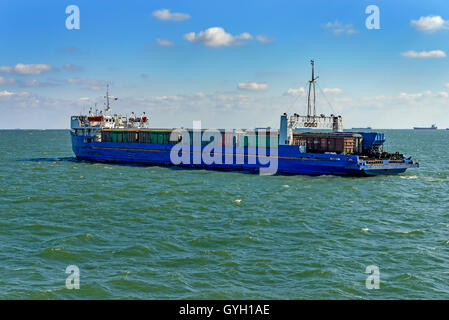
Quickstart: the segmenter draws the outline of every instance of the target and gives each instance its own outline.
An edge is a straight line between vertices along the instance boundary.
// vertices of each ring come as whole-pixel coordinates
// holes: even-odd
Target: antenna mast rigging
[[[308,103],[307,114],[308,121],[310,121],[312,111],[311,98],[311,91],[313,86],[313,119],[315,122],[316,112],[316,81],[319,77],[315,78],[314,73],[314,60],[311,60],[312,70],[312,77],[310,81],[309,79],[308,99]]]
[[[105,111],[109,111],[110,110],[109,97],[110,97],[109,94],[109,84],[107,84],[107,90],[105,98],[106,98],[106,106]]]

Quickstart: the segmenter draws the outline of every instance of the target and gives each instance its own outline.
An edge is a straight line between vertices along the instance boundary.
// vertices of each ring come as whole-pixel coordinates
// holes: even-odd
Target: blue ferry
[[[258,172],[262,174],[293,174],[359,176],[385,175],[402,173],[410,168],[418,168],[419,164],[411,158],[399,153],[389,153],[382,150],[386,138],[382,133],[372,132],[343,132],[342,120],[341,116],[331,115],[316,115],[314,63],[312,60],[312,77],[309,82],[307,116],[282,114],[280,118],[280,129],[262,128],[251,130],[205,130],[197,123],[190,129],[163,129],[150,127],[148,117],[144,114],[138,116],[133,113],[130,117],[110,113],[110,102],[109,87],[106,92],[106,106],[104,111],[90,110],[89,115],[71,116],[71,131],[72,147],[77,159],[97,162],[126,163],[225,170],[232,170]]]

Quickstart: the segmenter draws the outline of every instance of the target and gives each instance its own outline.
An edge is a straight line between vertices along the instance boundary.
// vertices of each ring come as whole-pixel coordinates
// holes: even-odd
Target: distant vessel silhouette
[[[435,130],[439,128],[434,124],[432,124],[431,127],[415,127],[412,129],[417,130]]]
[[[352,130],[370,130],[373,128],[371,127],[353,127]]]

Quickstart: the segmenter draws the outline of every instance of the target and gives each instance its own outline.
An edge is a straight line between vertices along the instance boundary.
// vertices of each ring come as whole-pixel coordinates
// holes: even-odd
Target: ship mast
[[[106,106],[105,111],[109,111],[110,110],[109,99],[109,84],[107,84],[107,90],[105,98],[106,98]]]
[[[311,98],[311,91],[313,87],[313,118],[315,121],[316,113],[316,81],[319,77],[314,78],[314,60],[311,60],[312,70],[312,77],[309,81],[308,98],[308,102],[307,117],[310,121],[312,109]]]

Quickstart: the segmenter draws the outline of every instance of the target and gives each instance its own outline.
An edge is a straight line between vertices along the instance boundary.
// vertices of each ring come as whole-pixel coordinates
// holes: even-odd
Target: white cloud
[[[45,64],[25,64],[19,63],[14,66],[0,66],[0,72],[11,74],[30,75],[38,75],[45,72],[49,71],[53,68],[49,65]]]
[[[5,78],[1,76],[0,77],[0,85],[3,85],[15,83],[17,81],[13,78]]]
[[[449,89],[449,84],[448,82],[445,86],[445,87]]]
[[[91,79],[90,79],[70,78],[66,80],[67,83],[72,84],[77,84],[86,86],[86,88],[94,91],[98,91],[101,89],[106,87],[107,82],[99,80]]]
[[[157,96],[153,98],[155,102],[156,101],[180,101],[184,99],[184,97],[180,95],[176,95],[174,96]]]
[[[191,111],[193,107],[201,117],[204,127],[215,128],[249,128],[254,126],[254,118],[258,119],[259,124],[265,126],[278,127],[278,118],[292,102],[292,93],[305,94],[304,87],[291,89],[289,95],[276,93],[272,96],[268,94],[247,94],[242,91],[237,91],[206,93],[197,92],[179,94],[167,92],[158,96],[123,97],[119,112],[129,114],[133,111],[139,114],[143,111],[155,115],[151,120],[154,127],[172,127],[174,122],[176,127],[190,127],[192,118]],[[329,97],[335,112],[342,113],[345,126],[370,126],[382,128],[389,127],[409,128],[415,125],[427,125],[435,122],[432,118],[444,119],[449,101],[449,94],[444,90],[440,92],[423,91],[416,93],[404,93],[400,99],[398,91],[394,96],[379,96],[349,99],[342,95]],[[96,98],[91,98],[87,95],[80,95],[70,100],[58,99],[36,95],[32,93],[7,91],[0,88],[0,110],[18,111],[11,115],[24,122],[11,121],[7,116],[0,119],[0,126],[7,128],[14,127],[32,127],[39,118],[40,126],[51,128],[67,128],[67,117],[73,114],[77,114],[87,105],[91,105],[95,102],[102,103],[102,95],[95,94]],[[322,101],[317,112],[327,114],[331,112]],[[293,106],[299,111],[305,109],[304,103],[297,103]],[[441,121],[440,126],[449,126],[446,122]],[[385,117],[375,117],[381,112]],[[83,80],[74,80],[76,84]]]
[[[378,96],[364,97],[361,98],[362,101],[370,102],[375,101],[391,101],[392,97],[391,96],[379,95]]]
[[[338,35],[343,34],[351,35],[359,32],[354,28],[352,24],[344,24],[341,22],[337,20],[333,21],[335,22],[329,22],[324,25],[324,27],[332,31],[334,35]]]
[[[411,23],[417,30],[425,32],[434,32],[438,30],[444,29],[448,29],[449,27],[449,21],[445,20],[440,16],[427,16],[425,17],[421,17],[417,20],[412,20]]]
[[[14,92],[9,92],[11,91],[2,90],[4,91],[0,91],[0,97],[7,97],[11,96],[15,94]]]
[[[21,87],[52,87],[61,84],[61,83],[62,82],[53,80],[51,81],[39,81],[35,79],[26,81],[18,80],[14,78],[7,78],[0,76],[0,85],[16,84]]]
[[[227,110],[234,109],[234,110],[255,107],[252,103],[252,99],[242,94],[233,95],[231,94],[224,94],[218,93],[210,96],[210,99],[215,103],[215,107],[219,110]]]
[[[206,97],[206,93],[198,92],[199,93],[189,94],[165,95],[142,98],[133,99],[132,105],[141,105],[152,108],[163,108],[164,110],[173,109],[181,109],[187,105],[192,106],[199,107],[202,102]]]
[[[159,46],[174,46],[175,43],[171,41],[167,40],[165,40],[157,38],[157,40],[156,40]]]
[[[242,33],[239,35],[234,36],[226,32],[223,28],[219,27],[212,27],[198,33],[192,32],[184,34],[184,39],[191,42],[198,42],[210,47],[215,47],[237,45],[244,44],[246,40],[252,39],[252,35],[246,32]]]
[[[429,90],[425,90],[427,91],[412,93],[402,92],[395,96],[387,96],[383,95],[372,97],[364,97],[360,99],[360,105],[373,105],[377,107],[390,107],[394,105],[403,104],[408,105],[410,102],[415,104],[419,103],[425,106],[431,105],[435,103],[441,102],[449,98],[449,94],[445,91],[437,92],[433,92]]]
[[[218,92],[207,94],[200,92],[195,93],[157,96],[135,99],[129,104],[134,105],[140,105],[155,109],[163,108],[163,110],[178,110],[179,113],[184,112],[186,106],[193,106],[197,109],[202,109],[206,114],[212,110],[224,110],[255,107],[251,103],[254,99],[243,94],[230,92]]]
[[[4,98],[17,97],[26,96],[30,94],[29,92],[10,92],[12,91],[2,90],[4,91],[0,91],[0,98]]]
[[[333,101],[338,102],[344,103],[351,102],[354,100],[352,98],[348,97],[342,97],[338,98],[333,99],[335,100]]]
[[[71,79],[67,79],[67,82],[71,84],[76,84],[81,83],[81,79],[77,78],[69,78]]]
[[[183,21],[188,19],[192,17],[188,14],[184,13],[173,13],[168,9],[159,9],[161,10],[156,10],[152,12],[153,16],[160,20],[171,21]]]
[[[325,93],[337,94],[341,94],[343,93],[342,89],[338,88],[324,88],[323,91]]]
[[[40,96],[26,91],[17,92],[7,91],[0,91],[0,109],[8,110],[8,116],[17,117],[18,122],[11,123],[7,120],[3,119],[2,127],[14,127],[12,128],[23,127],[19,123],[23,116],[27,119],[25,127],[33,127],[37,117],[44,115],[44,117],[48,117],[52,112],[48,110],[48,107],[54,107],[58,108],[64,105],[64,109],[68,107],[70,108],[69,101]],[[42,108],[32,115],[29,113],[23,113],[23,110],[19,110],[15,113],[11,110],[21,108],[31,111],[31,108]],[[52,120],[53,122],[58,115],[53,114]],[[46,128],[46,125],[42,126]],[[61,113],[65,113],[61,111]]]
[[[258,83],[249,81],[247,82],[239,82],[237,85],[238,89],[242,90],[251,91],[264,91],[268,89],[268,85],[264,83]]]
[[[443,91],[441,92],[433,93],[432,91],[428,90],[427,91],[416,93],[405,93],[403,92],[398,95],[399,99],[413,102],[418,100],[425,99],[427,100],[433,98],[442,98],[444,99],[449,97],[448,93]]]
[[[63,68],[66,70],[71,71],[79,71],[83,69],[83,67],[76,65],[68,63],[64,64]]]
[[[35,79],[24,82],[19,82],[19,84],[23,87],[53,87],[58,86],[62,84],[62,81],[50,80],[44,81],[40,81]]]
[[[264,35],[257,35],[256,38],[259,42],[264,43],[270,43],[274,41],[274,39]]]
[[[373,96],[363,97],[359,99],[355,99],[355,103],[360,105],[361,106],[368,106],[372,107],[383,108],[386,106],[392,105],[394,102],[395,98],[391,96],[381,95],[377,95],[379,96]]]
[[[399,94],[399,98],[405,100],[415,100],[423,97],[423,93],[404,93],[404,92]]]
[[[446,57],[446,53],[445,52],[441,50],[423,51],[419,52],[412,50],[409,51],[401,53],[402,56],[409,58],[442,58]]]
[[[245,32],[235,37],[236,38],[242,40],[249,40],[253,38],[252,35],[247,32]]]
[[[300,87],[296,89],[293,88],[289,88],[284,94],[284,95],[299,96],[303,96],[305,95],[305,91],[304,87]]]

